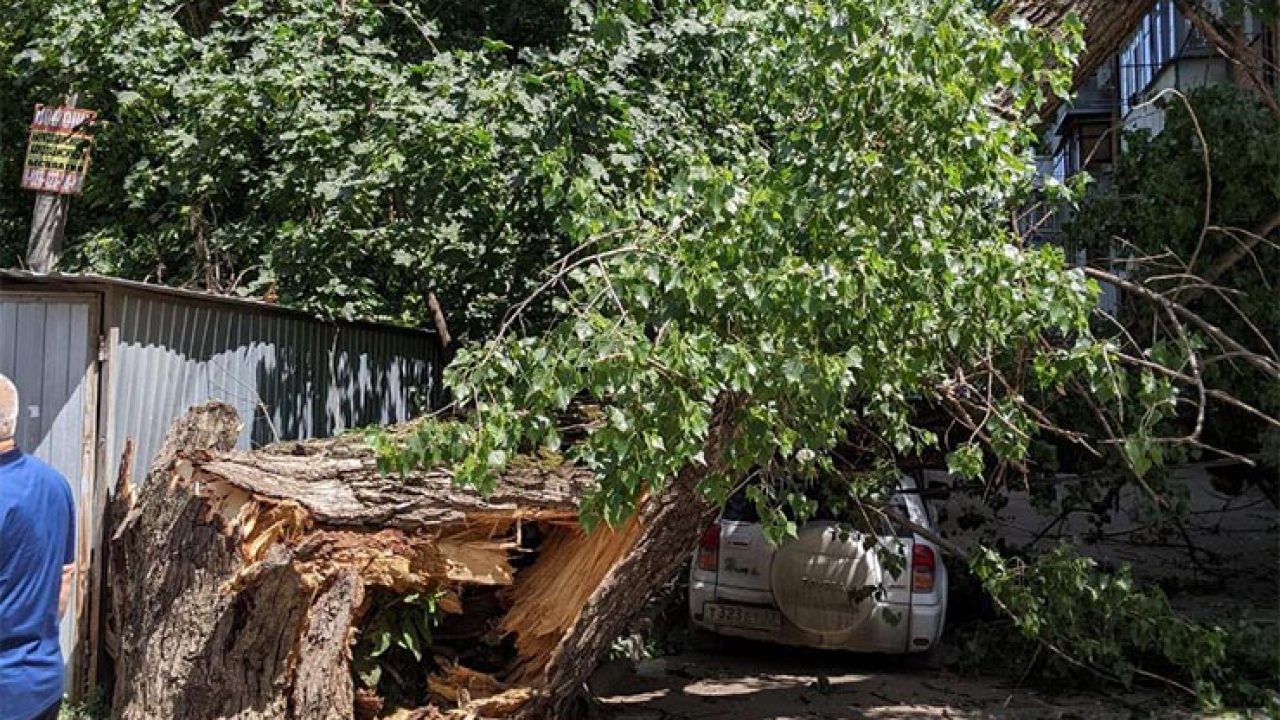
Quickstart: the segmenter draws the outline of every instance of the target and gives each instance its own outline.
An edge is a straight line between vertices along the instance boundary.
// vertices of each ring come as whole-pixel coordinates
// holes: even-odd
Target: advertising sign
[[[91,128],[97,116],[96,111],[79,108],[48,106],[37,104],[30,131],[27,153],[22,176],[21,186],[26,189],[50,193],[73,195],[80,194],[89,169],[92,139]]]

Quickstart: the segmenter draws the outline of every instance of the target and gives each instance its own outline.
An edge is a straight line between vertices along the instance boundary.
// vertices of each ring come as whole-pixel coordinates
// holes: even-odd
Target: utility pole
[[[66,222],[69,209],[71,196],[63,193],[39,191],[35,200],[26,261],[28,268],[37,273],[49,273],[55,269],[62,250]],[[65,107],[74,108],[77,100],[77,95],[73,93],[66,97]]]

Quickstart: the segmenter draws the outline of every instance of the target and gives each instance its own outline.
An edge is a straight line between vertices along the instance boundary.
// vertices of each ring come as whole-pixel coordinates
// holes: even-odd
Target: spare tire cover
[[[807,632],[824,635],[845,633],[854,630],[866,621],[873,609],[874,601],[869,597],[857,598],[856,591],[867,586],[878,586],[881,580],[878,563],[872,551],[863,550],[861,535],[853,531],[845,541],[841,540],[839,527],[835,522],[810,522],[798,533],[798,537],[784,543],[778,550],[772,563],[771,580],[776,604],[786,618],[797,627]]]

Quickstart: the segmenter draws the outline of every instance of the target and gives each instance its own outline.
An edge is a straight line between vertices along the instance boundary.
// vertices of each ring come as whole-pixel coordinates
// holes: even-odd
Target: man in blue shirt
[[[14,441],[19,404],[18,391],[9,379],[0,374],[0,715],[7,720],[57,720],[64,687],[64,671],[59,642],[59,623],[74,576],[75,544],[75,519],[72,494],[66,479],[39,459],[24,454]]]

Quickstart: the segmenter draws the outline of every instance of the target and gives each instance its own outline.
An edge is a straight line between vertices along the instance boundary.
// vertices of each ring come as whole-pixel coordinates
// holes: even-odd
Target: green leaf
[[[390,648],[392,639],[390,631],[384,628],[375,632],[374,636],[374,644],[370,653],[371,657],[380,657]]]
[[[946,456],[948,473],[970,480],[979,479],[982,475],[984,464],[983,454],[981,449],[977,444],[967,443],[958,447]]]

